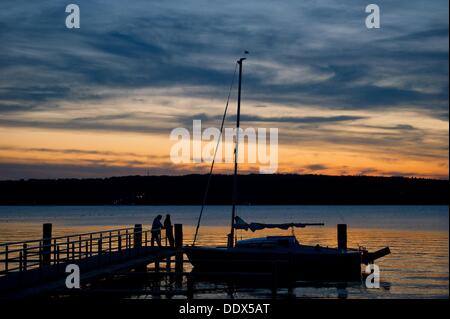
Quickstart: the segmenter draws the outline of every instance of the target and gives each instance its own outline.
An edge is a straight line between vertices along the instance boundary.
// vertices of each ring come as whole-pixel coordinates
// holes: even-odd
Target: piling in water
[[[179,248],[178,249],[183,247],[183,233],[182,224],[174,224],[175,234],[175,248]]]
[[[42,252],[42,265],[50,265],[51,259],[51,248],[52,228],[52,224],[50,223],[46,223],[44,224],[43,225],[43,231]]]
[[[337,234],[338,248],[341,249],[347,249],[347,224],[338,224],[337,227]]]
[[[138,248],[142,247],[142,224],[135,224],[134,229],[134,248]]]

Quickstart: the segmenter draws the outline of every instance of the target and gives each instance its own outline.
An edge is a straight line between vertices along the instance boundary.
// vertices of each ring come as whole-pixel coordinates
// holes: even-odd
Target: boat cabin
[[[298,247],[299,243],[295,236],[267,236],[267,237],[247,239],[245,240],[241,240],[236,243],[236,248],[274,248],[278,247],[283,248],[287,248]]]

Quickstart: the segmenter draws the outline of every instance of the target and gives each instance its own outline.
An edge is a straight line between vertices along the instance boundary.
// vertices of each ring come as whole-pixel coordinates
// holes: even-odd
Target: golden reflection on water
[[[449,250],[448,233],[440,231],[424,231],[377,229],[348,228],[348,247],[354,247],[363,246],[372,251],[387,246],[391,248],[391,254],[377,261],[381,271],[381,278],[385,288],[381,290],[364,290],[362,293],[361,288],[350,289],[350,297],[357,298],[375,297],[388,298],[396,297],[407,298],[448,297],[449,271]],[[27,239],[39,239],[41,235],[42,225],[34,223],[17,223],[1,222],[0,227],[0,242],[20,241]],[[311,227],[296,230],[295,234],[301,243],[312,245],[318,244],[332,247],[336,246],[336,227]],[[200,228],[199,236],[197,245],[207,245],[211,246],[224,245],[226,241],[226,235],[229,231],[229,227],[211,226],[205,226]],[[53,236],[58,236],[114,229],[125,227],[132,227],[133,225],[72,226],[53,224]],[[242,239],[272,235],[290,235],[292,231],[270,230],[259,231],[254,233],[239,230],[237,233],[238,239]],[[184,233],[184,244],[191,244],[194,236],[195,227],[185,225],[183,229]],[[319,291],[306,289],[299,292],[302,296],[309,297],[328,297],[326,290]]]

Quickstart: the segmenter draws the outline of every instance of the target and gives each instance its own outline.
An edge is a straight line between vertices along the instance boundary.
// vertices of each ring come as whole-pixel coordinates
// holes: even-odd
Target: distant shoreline
[[[265,175],[252,174],[248,175],[239,175],[238,198],[239,205],[440,205],[448,205],[449,180],[441,180],[395,177],[339,176],[282,174]],[[103,178],[38,180],[0,181],[0,205],[197,205],[201,205],[208,175],[192,175],[180,176],[134,176]],[[207,205],[230,205],[232,198],[232,175],[213,175],[207,201]]]

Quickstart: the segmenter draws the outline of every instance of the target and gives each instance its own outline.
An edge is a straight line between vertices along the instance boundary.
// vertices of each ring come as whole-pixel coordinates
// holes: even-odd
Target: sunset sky
[[[368,30],[365,25],[365,8],[371,1],[304,0],[270,1],[253,0],[237,1],[151,1],[147,0],[61,1],[18,1],[2,0],[0,6],[0,179],[78,177],[100,177],[124,175],[208,173],[208,164],[173,164],[168,156],[173,143],[168,137],[173,128],[182,127],[192,130],[192,120],[201,119],[205,128],[210,126],[219,127],[236,61],[245,49],[251,52],[244,66],[242,126],[279,129],[279,172],[305,174],[410,176],[448,179],[449,109],[448,83],[449,31],[448,0],[405,0],[375,1],[381,7],[381,28]],[[79,4],[81,12],[81,29],[66,29],[65,6],[70,3]],[[233,91],[227,128],[234,125],[236,92]],[[258,172],[255,165],[242,165],[242,172]],[[229,164],[219,164],[218,172],[231,172]]]

